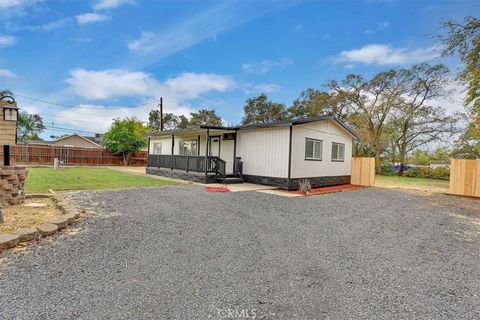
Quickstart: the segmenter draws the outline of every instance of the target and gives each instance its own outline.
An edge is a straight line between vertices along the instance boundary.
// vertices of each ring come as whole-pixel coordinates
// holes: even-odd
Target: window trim
[[[323,157],[323,140],[319,139],[317,139],[305,137],[305,149],[304,160],[307,161],[322,161]],[[320,159],[314,158],[307,158],[307,141],[310,140],[314,142],[319,142],[321,143],[321,147],[320,151],[321,151],[320,155]]]
[[[188,156],[194,156],[198,155],[198,149],[199,151],[198,143],[198,139],[193,139],[194,138],[190,139],[185,139],[181,141],[181,145],[180,149],[181,155]],[[195,153],[193,155],[193,153],[189,155],[185,155],[184,150],[184,145],[186,142],[193,143],[194,143],[197,149]]]
[[[334,162],[345,162],[345,143],[333,142],[332,143],[331,161]],[[333,146],[335,145],[342,145],[343,147],[343,159],[333,159]]]

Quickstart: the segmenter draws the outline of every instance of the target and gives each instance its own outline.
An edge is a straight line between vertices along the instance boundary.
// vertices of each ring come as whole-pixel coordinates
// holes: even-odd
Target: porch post
[[[206,134],[206,148],[205,165],[205,175],[209,174],[208,173],[208,162],[209,146],[209,129],[207,129]]]
[[[236,170],[236,153],[237,137],[237,130],[235,130],[235,134],[233,150],[233,173],[235,176]]]
[[[171,170],[173,170],[173,166],[174,152],[174,136],[172,133],[171,149]]]
[[[198,135],[197,152],[197,156],[200,156],[200,147],[201,139],[200,135]]]

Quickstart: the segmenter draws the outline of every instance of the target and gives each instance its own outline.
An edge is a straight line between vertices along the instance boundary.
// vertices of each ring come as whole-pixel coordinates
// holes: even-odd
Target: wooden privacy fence
[[[118,166],[123,165],[123,160],[122,156],[116,155],[104,149],[78,148],[54,146],[34,146],[16,145],[10,147],[10,161],[11,165],[53,165],[54,158],[58,158],[62,165],[87,166]],[[135,154],[132,159],[131,165],[136,166],[146,166],[147,158],[147,151],[142,151]],[[3,147],[0,151],[0,158],[3,164]]]
[[[368,157],[352,157],[351,180],[351,184],[355,185],[368,186],[375,186],[375,159]]]
[[[450,180],[449,193],[452,194],[459,195],[476,197],[480,197],[480,160],[452,159],[451,161],[450,176]]]

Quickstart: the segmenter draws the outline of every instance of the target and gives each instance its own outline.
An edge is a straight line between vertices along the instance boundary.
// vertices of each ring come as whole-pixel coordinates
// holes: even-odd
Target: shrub
[[[412,168],[404,173],[404,176],[408,177],[417,178],[431,178],[431,175],[430,168],[426,167],[412,167]]]
[[[386,165],[382,165],[382,174],[385,176],[393,176],[398,175],[398,173],[395,169],[394,166],[389,164],[384,164]]]
[[[404,176],[408,177],[417,178],[427,178],[445,180],[449,180],[450,172],[448,168],[444,167],[438,167],[434,169],[433,169],[426,167],[414,167],[404,173]]]
[[[445,180],[449,180],[450,176],[450,171],[448,167],[438,167],[434,169],[431,169],[431,177],[434,179]]]

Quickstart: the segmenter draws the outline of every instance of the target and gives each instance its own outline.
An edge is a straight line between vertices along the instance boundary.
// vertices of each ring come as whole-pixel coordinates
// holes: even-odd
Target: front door
[[[220,136],[212,136],[210,137],[209,150],[209,155],[212,156],[216,157],[220,157]]]

